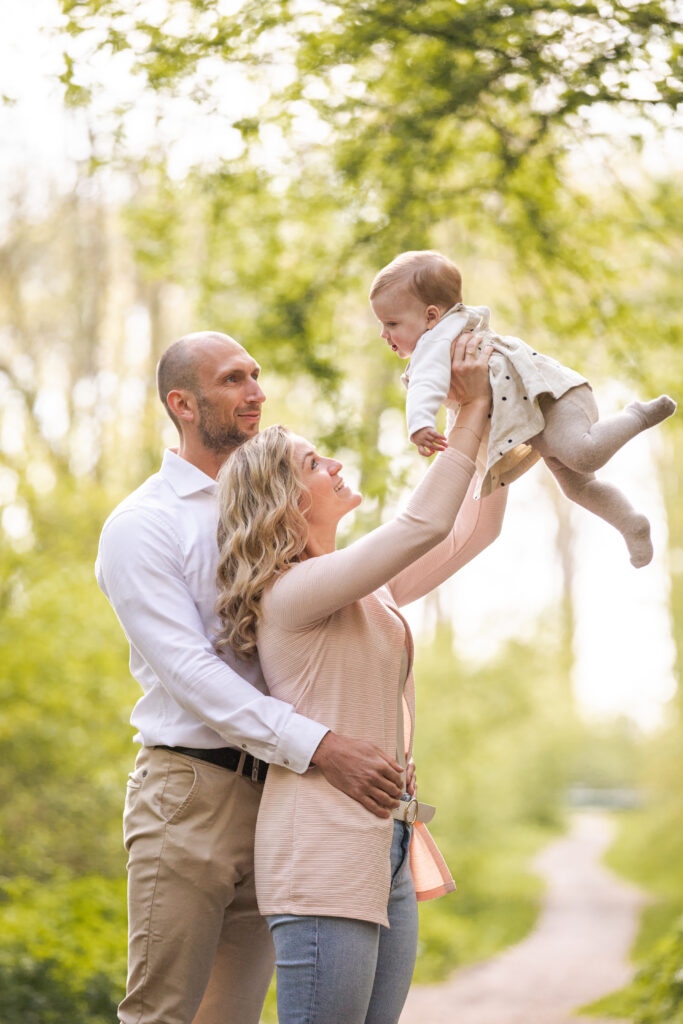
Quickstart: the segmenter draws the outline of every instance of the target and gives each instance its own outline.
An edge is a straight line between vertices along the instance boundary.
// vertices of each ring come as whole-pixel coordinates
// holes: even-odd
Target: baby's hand
[[[423,427],[413,433],[410,438],[411,442],[416,445],[420,454],[428,458],[435,453],[447,448],[447,441],[445,437],[433,428],[429,427]]]

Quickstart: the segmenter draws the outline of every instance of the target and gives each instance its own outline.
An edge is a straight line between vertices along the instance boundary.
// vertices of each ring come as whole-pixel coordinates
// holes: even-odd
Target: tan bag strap
[[[406,762],[404,725],[403,704],[404,690],[408,672],[408,653],[404,645],[399,675],[398,698],[396,725],[397,759],[403,771],[405,780]]]
[[[401,664],[398,691],[396,746],[398,762],[402,769],[405,787],[406,767],[403,703],[404,691],[408,673],[408,653],[404,646]],[[413,798],[409,801],[402,801],[401,805],[392,812],[392,817],[411,823],[418,821],[425,823],[431,821],[435,813],[435,808],[431,805],[422,803]]]

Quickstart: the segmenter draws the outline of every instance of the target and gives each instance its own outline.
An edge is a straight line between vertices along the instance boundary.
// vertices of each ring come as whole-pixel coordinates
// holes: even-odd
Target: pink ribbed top
[[[396,755],[397,706],[403,652],[409,652],[404,697],[407,753],[412,749],[412,724],[414,720],[413,647],[410,630],[398,608],[431,591],[494,540],[500,530],[507,492],[502,488],[477,503],[472,499],[474,463],[452,448],[437,456],[401,514],[346,548],[297,563],[265,592],[257,649],[270,694],[294,705],[299,713],[319,721],[339,733],[376,744],[392,757]],[[274,764],[269,769],[257,823],[255,859],[258,904],[262,914],[285,913],[350,917],[387,925],[393,819],[382,820],[327,783],[315,767],[301,776]],[[455,888],[444,863],[425,827],[416,825],[411,846],[411,864],[419,898],[431,898]]]

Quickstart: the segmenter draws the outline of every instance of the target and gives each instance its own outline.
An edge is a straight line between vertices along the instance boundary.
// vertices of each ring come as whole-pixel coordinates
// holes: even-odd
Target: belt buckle
[[[418,800],[413,796],[406,804],[404,815],[404,822],[411,825],[415,823],[417,819],[418,809]]]

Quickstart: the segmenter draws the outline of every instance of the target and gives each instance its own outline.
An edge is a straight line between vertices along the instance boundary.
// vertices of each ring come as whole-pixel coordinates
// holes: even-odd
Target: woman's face
[[[294,435],[294,456],[302,482],[310,493],[310,505],[304,513],[310,528],[335,526],[345,514],[358,506],[362,499],[360,494],[352,490],[344,481],[341,475],[342,464],[337,460],[319,455],[311,443],[304,438]]]

